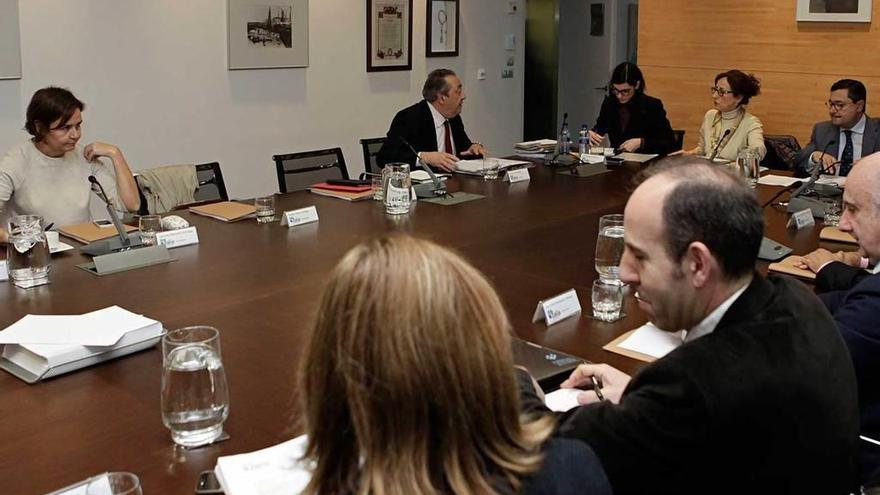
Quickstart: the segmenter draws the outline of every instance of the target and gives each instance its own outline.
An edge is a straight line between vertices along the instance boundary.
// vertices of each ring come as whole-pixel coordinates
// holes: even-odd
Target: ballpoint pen
[[[600,402],[605,400],[604,394],[602,392],[602,386],[598,379],[594,376],[590,376],[593,385],[593,389],[597,396]]]

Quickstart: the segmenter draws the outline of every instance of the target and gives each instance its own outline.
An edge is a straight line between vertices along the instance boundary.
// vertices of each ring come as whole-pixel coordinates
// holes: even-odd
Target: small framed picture
[[[427,0],[426,57],[459,56],[459,0]]]
[[[367,72],[411,70],[412,66],[412,0],[367,0]]]
[[[808,22],[859,22],[870,23],[872,15],[872,0],[797,0],[797,7],[796,20]]]
[[[229,70],[304,67],[308,67],[309,41],[308,0],[272,0],[268,2],[261,0],[228,0],[228,66]]]

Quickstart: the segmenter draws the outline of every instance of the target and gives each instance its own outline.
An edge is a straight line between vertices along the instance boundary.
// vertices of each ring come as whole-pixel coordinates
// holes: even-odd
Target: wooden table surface
[[[587,179],[563,175],[541,166],[531,169],[532,181],[514,184],[459,176],[449,180],[449,188],[486,195],[483,199],[452,206],[418,203],[409,215],[388,216],[378,201],[352,203],[302,192],[278,196],[277,212],[316,205],[321,221],[288,229],[276,223],[262,226],[251,220],[228,224],[184,212],[180,214],[198,228],[200,244],[171,250],[176,262],[98,278],[73,266],[87,260],[75,250],[55,256],[50,285],[28,290],[17,289],[10,283],[0,284],[0,329],[28,314],[79,314],[115,304],[160,321],[169,329],[198,324],[214,325],[221,331],[222,353],[231,393],[229,418],[224,426],[232,439],[190,452],[174,446],[160,416],[161,351],[155,348],[30,386],[8,374],[0,372],[0,494],[42,494],[104,471],[132,471],[139,475],[146,494],[192,494],[199,472],[213,468],[217,457],[265,448],[299,434],[296,369],[328,273],[348,249],[367,237],[392,230],[430,239],[458,250],[493,281],[510,315],[517,335],[633,374],[644,364],[600,349],[611,339],[647,321],[630,294],[625,299],[626,318],[611,325],[583,316],[568,319],[550,328],[530,321],[538,301],[575,287],[585,313],[590,313],[590,287],[597,276],[593,265],[598,218],[607,213],[622,213],[638,165],[628,165]],[[767,208],[767,235],[804,253],[818,246],[818,228],[795,233],[785,229],[787,214]],[[764,201],[778,188],[761,188],[758,196]]]

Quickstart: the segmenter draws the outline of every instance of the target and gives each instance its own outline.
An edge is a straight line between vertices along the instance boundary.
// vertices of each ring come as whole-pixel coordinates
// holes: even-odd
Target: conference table
[[[277,212],[315,205],[320,222],[289,228],[278,224],[258,224],[251,219],[230,224],[184,212],[177,212],[197,227],[200,243],[171,250],[175,262],[99,277],[74,267],[88,259],[76,250],[54,256],[50,285],[24,290],[7,283],[0,284],[0,329],[28,314],[80,314],[114,304],[162,322],[167,329],[206,324],[220,329],[223,360],[230,389],[230,415],[224,426],[231,439],[191,451],[174,446],[160,416],[161,350],[157,347],[29,386],[6,372],[0,374],[0,494],[43,494],[105,471],[132,471],[140,477],[145,494],[192,494],[200,471],[213,469],[217,457],[262,449],[302,433],[297,373],[306,339],[328,274],[347,250],[369,237],[392,232],[427,238],[456,250],[487,275],[500,295],[519,337],[633,374],[646,364],[602,349],[609,341],[647,321],[630,293],[624,299],[625,318],[611,324],[589,318],[591,282],[597,278],[593,263],[599,216],[622,212],[640,164],[626,164],[602,174],[581,179],[541,165],[530,169],[531,181],[512,184],[459,175],[448,180],[449,190],[481,194],[484,198],[451,206],[418,202],[408,215],[388,216],[378,201],[349,202],[299,191],[277,196]],[[549,327],[531,320],[539,301],[575,288],[585,312]],[[767,235],[803,254],[818,246],[818,229],[786,230],[787,213],[767,208]],[[776,189],[760,187],[759,197],[766,200]]]

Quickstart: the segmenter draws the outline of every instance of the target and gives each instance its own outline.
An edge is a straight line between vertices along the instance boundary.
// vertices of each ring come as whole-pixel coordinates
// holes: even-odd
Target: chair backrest
[[[331,179],[349,179],[348,173],[341,148],[336,148],[272,156],[275,162],[279,188],[279,192],[284,193],[308,189],[311,185]]]
[[[364,170],[369,173],[376,174],[380,172],[380,168],[377,163],[377,156],[382,146],[388,138],[385,137],[378,138],[371,138],[359,139],[363,150],[364,164]]]
[[[201,202],[214,200],[225,201],[229,199],[219,162],[211,162],[196,165],[196,170],[198,181],[198,188],[195,194],[196,201]]]
[[[797,154],[801,147],[797,139],[791,135],[764,135],[764,139],[767,152],[761,164],[771,169],[786,170],[795,170],[797,166]]]
[[[684,130],[672,130],[675,141],[675,147],[672,151],[682,150],[683,148],[685,132]]]

